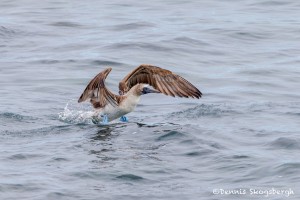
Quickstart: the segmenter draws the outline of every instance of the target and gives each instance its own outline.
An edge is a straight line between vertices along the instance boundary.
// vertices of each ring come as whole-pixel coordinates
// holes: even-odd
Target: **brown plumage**
[[[94,77],[89,83],[84,91],[78,100],[78,103],[82,102],[90,98],[90,101],[94,107],[95,108],[101,108],[105,107],[108,103],[116,107],[121,100],[123,96],[116,95],[114,94],[106,88],[105,83],[105,79],[112,69],[113,68],[107,68]]]
[[[84,91],[80,97],[78,101],[79,103],[89,99],[95,108],[103,108],[107,105],[110,104],[115,107],[119,105],[122,100],[126,99],[126,93],[136,85],[141,83],[148,84],[163,94],[175,97],[175,96],[189,98],[187,97],[197,98],[199,99],[203,94],[194,86],[189,82],[180,76],[173,73],[171,71],[154,66],[145,64],[142,64],[126,76],[119,84],[119,89],[122,96],[113,94],[111,91],[106,88],[105,83],[105,79],[113,68],[108,68],[101,72],[91,80]]]
[[[119,84],[119,89],[122,94],[126,93],[135,85],[139,83],[149,84],[150,85],[157,90],[166,95],[173,96],[184,97],[189,98],[187,97],[197,98],[199,99],[203,94],[194,86],[189,82],[180,76],[175,74],[168,70],[159,67],[146,64],[142,64],[125,77]]]

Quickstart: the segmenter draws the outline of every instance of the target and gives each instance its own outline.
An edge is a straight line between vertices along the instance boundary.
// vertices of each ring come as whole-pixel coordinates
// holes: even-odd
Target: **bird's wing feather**
[[[96,109],[97,108],[102,108],[106,106],[108,104],[110,104],[114,106],[118,106],[120,100],[120,96],[113,94],[105,85],[105,80],[112,68],[108,68],[98,74],[91,80],[82,94],[78,100],[79,103],[87,100],[90,99],[90,101]]]
[[[135,85],[139,83],[149,84],[150,85],[157,90],[166,95],[184,97],[201,98],[202,94],[196,87],[182,77],[171,72],[171,71],[155,66],[144,64],[142,64],[126,76],[119,84],[119,90],[123,93],[127,92]]]

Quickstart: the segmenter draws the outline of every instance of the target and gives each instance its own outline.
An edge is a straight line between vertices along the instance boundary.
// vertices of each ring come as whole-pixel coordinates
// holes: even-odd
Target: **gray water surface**
[[[7,1],[2,0],[0,7],[0,199],[10,200],[17,199],[27,200],[44,199],[107,199],[111,200],[140,199],[300,199],[300,82],[300,2],[291,0],[213,1],[92,1],[39,1],[35,0]],[[147,63],[166,68],[184,77],[200,89],[204,96],[200,100],[174,98],[156,94],[144,95],[135,112],[128,114],[129,123],[114,122],[106,126],[94,125],[89,115],[92,109],[88,103],[77,104],[78,98],[91,78],[108,66],[114,68],[105,83],[116,94],[119,80],[141,63]],[[276,194],[267,197],[263,194],[251,194],[249,189],[270,190],[292,190],[294,194]],[[215,190],[246,190],[246,194],[214,194]]]

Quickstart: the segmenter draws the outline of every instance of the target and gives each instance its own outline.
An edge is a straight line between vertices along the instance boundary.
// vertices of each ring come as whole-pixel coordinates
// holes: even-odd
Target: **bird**
[[[105,86],[105,81],[112,68],[108,67],[94,77],[88,84],[78,100],[79,103],[89,100],[95,110],[93,117],[95,119],[99,119],[97,122],[102,119],[102,124],[107,124],[112,121],[119,118],[123,122],[129,122],[125,115],[133,111],[138,103],[142,95],[153,93],[161,93],[169,96],[189,98],[189,97],[198,99],[202,97],[202,93],[193,85],[188,81],[182,77],[166,69],[160,68],[160,67],[148,64],[141,64],[126,76],[119,82],[119,96],[113,93]]]

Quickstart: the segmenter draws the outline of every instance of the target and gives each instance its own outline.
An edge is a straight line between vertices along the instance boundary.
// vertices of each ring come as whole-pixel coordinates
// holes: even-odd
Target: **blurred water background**
[[[300,199],[300,93],[300,11],[300,2],[289,0],[222,1],[218,0],[193,1],[189,0],[143,1],[126,0],[102,1],[88,0],[84,1],[44,0],[0,0],[0,198],[5,200],[20,199],[26,200],[43,199],[195,199]],[[186,78],[200,89],[204,95],[200,100],[175,98],[159,95],[144,96],[136,111],[128,115],[129,123],[114,122],[107,127],[93,124],[87,114],[92,110],[89,104],[76,104],[77,99],[91,78],[109,65],[113,69],[107,80],[108,87],[116,93],[119,80],[141,63],[147,63],[166,68]],[[250,194],[250,188],[266,191],[270,189],[295,191],[290,196],[286,194],[263,196],[267,194]],[[214,189],[233,190],[245,189],[247,194],[234,195],[214,194]]]

